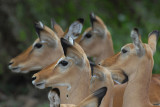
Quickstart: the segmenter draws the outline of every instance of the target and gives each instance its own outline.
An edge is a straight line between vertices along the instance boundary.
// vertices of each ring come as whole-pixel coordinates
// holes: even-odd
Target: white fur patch
[[[56,83],[58,84],[54,84],[53,83],[52,88],[58,87],[56,86],[67,87],[67,90],[70,91],[71,89],[71,85],[68,83]]]
[[[60,98],[56,92],[54,92],[50,91],[48,94],[48,98],[50,102],[50,107],[57,107],[60,103]]]
[[[66,34],[64,38],[68,40],[70,36],[73,40],[74,40],[79,37],[77,36],[81,33],[83,26],[80,22],[76,21],[70,25],[68,33]]]
[[[42,22],[40,21],[39,20],[39,24],[42,29],[44,26]]]

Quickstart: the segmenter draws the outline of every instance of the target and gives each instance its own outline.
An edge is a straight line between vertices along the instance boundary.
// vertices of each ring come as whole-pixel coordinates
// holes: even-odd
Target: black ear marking
[[[54,25],[57,24],[55,19],[53,18],[51,18],[51,28],[54,29]]]
[[[60,98],[60,92],[58,88],[54,88],[54,89],[51,90],[55,92],[56,92]]]
[[[101,102],[107,91],[107,87],[103,87],[97,90],[93,93],[95,97],[96,96],[98,99],[98,107],[100,106]]]
[[[67,48],[72,46],[73,45],[68,42],[70,41],[65,40],[67,39],[61,38],[61,43],[64,53],[65,57],[67,53]]]
[[[36,22],[35,24],[35,28],[36,32],[40,39],[40,33],[43,29],[44,27],[43,23],[39,21],[40,22]]]
[[[78,18],[80,19],[76,19],[82,24],[84,23],[84,19],[82,18]]]
[[[132,29],[139,35],[137,36],[140,36],[139,31],[139,29],[135,27],[135,28]]]
[[[158,30],[154,30],[156,31],[151,31],[153,32],[149,33],[148,37],[149,37],[154,34],[156,35],[156,39],[158,42],[159,36],[159,31]]]
[[[137,32],[138,34],[139,32],[138,28],[134,28],[133,30]]]
[[[122,84],[128,82],[128,75],[123,71],[122,70],[124,77],[125,75],[125,78],[122,82]]]
[[[92,12],[90,15],[90,20],[93,28],[93,24],[96,20],[97,21],[95,14]]]
[[[97,65],[95,63],[90,61],[91,73],[92,77],[93,75],[94,67]]]

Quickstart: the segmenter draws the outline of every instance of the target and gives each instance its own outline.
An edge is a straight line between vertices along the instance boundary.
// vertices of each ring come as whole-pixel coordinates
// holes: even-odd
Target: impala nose
[[[8,66],[13,64],[15,62],[10,61],[12,62],[9,62]]]
[[[36,79],[35,75],[33,78],[32,76],[32,81],[36,80]]]

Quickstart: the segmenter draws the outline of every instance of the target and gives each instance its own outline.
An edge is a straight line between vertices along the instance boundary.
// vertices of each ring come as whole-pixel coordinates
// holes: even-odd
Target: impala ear
[[[63,38],[61,38],[61,43],[64,53],[65,56],[67,53],[67,48],[71,47],[72,46],[74,45],[72,44],[67,40]]]
[[[139,33],[138,29],[136,28],[134,28],[131,32],[131,37],[136,50],[138,56],[140,56],[140,57],[144,55],[145,54],[145,50],[141,41],[140,37],[138,36],[140,36]]]
[[[38,22],[36,22],[35,25],[35,29],[38,36],[40,39],[40,33],[44,28],[44,26],[42,22],[40,21]]]
[[[59,24],[57,24],[54,18],[51,18],[51,28],[55,31],[59,38],[63,37],[64,33],[63,29],[61,28]]]
[[[103,21],[97,16],[92,12],[90,15],[90,21],[92,25],[92,28],[94,33],[98,33],[100,35],[105,35],[105,29],[107,29]]]
[[[159,31],[157,29],[156,31],[152,31],[148,36],[148,44],[152,50],[153,54],[153,56],[156,51],[156,47],[159,36]]]
[[[67,33],[66,34],[64,38],[68,40],[69,36],[70,37],[74,40],[77,39],[81,32],[82,31],[84,19],[83,18],[79,18],[79,19],[76,20],[78,21],[73,22],[70,26]]]
[[[125,75],[125,72],[121,70],[110,70],[112,77],[112,78],[116,83],[121,84],[128,82],[128,77],[126,73]]]
[[[58,38],[54,32],[49,28],[42,23],[43,22],[37,22],[39,23],[35,23],[35,29],[38,36],[41,42],[45,42],[44,41],[49,43],[52,45],[50,46],[55,46],[56,42],[57,44]]]
[[[48,94],[48,98],[50,102],[50,107],[60,107],[60,93],[59,89],[55,88],[51,90],[50,91]]]
[[[92,68],[93,72],[93,76],[91,77],[95,78],[100,79],[98,80],[104,81],[106,78],[104,73],[96,69]]]
[[[103,98],[105,95],[107,91],[107,88],[105,87],[103,87],[99,89],[89,96],[82,101],[78,106],[79,107],[99,107]]]

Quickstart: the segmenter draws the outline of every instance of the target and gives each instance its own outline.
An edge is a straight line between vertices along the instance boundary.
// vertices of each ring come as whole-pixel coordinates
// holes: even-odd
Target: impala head
[[[131,36],[133,43],[128,44],[122,47],[121,52],[120,52],[112,57],[109,58],[102,62],[101,65],[102,65],[109,68],[107,69],[118,71],[118,72],[114,72],[114,76],[112,76],[116,78],[112,78],[118,81],[121,77],[120,82],[122,82],[122,78],[127,79],[123,77],[129,77],[134,78],[138,75],[135,74],[139,73],[137,71],[147,70],[152,71],[153,66],[154,62],[153,60],[153,56],[156,50],[156,46],[158,38],[159,33],[158,31],[154,31],[149,34],[148,40],[148,44],[142,42],[140,38],[141,38],[138,32],[138,29],[135,29],[131,31]],[[119,71],[120,69],[121,71],[121,72]],[[146,74],[141,74],[144,75]],[[117,73],[117,75],[115,74]],[[130,81],[130,78],[129,79]]]
[[[67,86],[69,90],[71,85],[75,81],[79,81],[79,79],[83,77],[80,76],[85,73],[90,71],[90,68],[88,60],[83,50],[79,45],[69,38],[69,40],[63,39],[62,37],[61,42],[64,51],[64,55],[66,55],[62,57],[54,63],[34,75],[33,74],[33,79],[32,83],[37,87],[41,89],[45,88],[46,87],[66,86]],[[85,72],[82,71],[86,70],[85,71]]]
[[[81,47],[76,43],[72,44],[74,45],[71,44],[66,40],[62,38],[61,41],[64,51],[65,56],[61,58],[56,62],[47,67],[41,71],[33,75],[33,79],[32,83],[37,87],[42,89],[46,87],[53,87],[58,85],[67,86],[69,90],[71,88],[70,85],[75,81],[79,81],[79,79],[83,77],[80,76],[82,72],[83,74],[83,70],[88,71],[90,70],[89,63],[85,54]]]
[[[107,68],[100,66],[102,65],[97,65],[91,64],[92,75],[91,79],[90,88],[91,91],[95,91],[95,89],[99,89],[101,87],[108,87],[106,88],[110,87],[113,87],[114,85],[111,75],[111,72],[106,69]]]
[[[101,55],[105,48],[113,48],[112,46],[112,44],[113,46],[112,41],[110,33],[104,23],[98,16],[94,15],[94,14],[93,12],[90,16],[90,20],[92,25],[92,27],[87,28],[83,34],[81,40],[79,42],[80,46],[81,45],[88,57],[97,57]],[[110,49],[108,50],[112,51],[114,50]],[[105,54],[107,54],[106,52]],[[107,47],[108,46],[110,47]]]
[[[90,95],[82,101],[81,100],[80,104],[76,106],[77,105],[69,104],[60,104],[60,96],[58,91],[56,90],[58,89],[54,90],[56,89],[51,90],[48,96],[48,97],[50,101],[50,105],[57,105],[58,102],[59,104],[59,106],[62,107],[99,107],[103,98],[105,95],[107,91],[107,88],[105,87],[103,87],[97,90],[92,94]],[[54,96],[54,100],[53,98]]]
[[[26,50],[22,53],[16,57],[12,59],[11,60],[9,64],[9,70],[10,68],[13,72],[20,73],[27,73],[27,72],[35,70],[39,70],[45,67],[60,58],[63,54],[63,50],[61,46],[60,41],[56,34],[49,28],[46,26],[41,23],[43,22],[37,22],[39,23],[35,23],[35,27],[38,37],[32,45]]]

